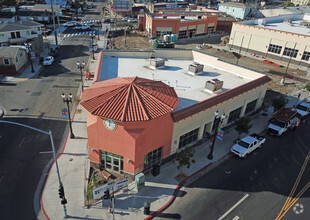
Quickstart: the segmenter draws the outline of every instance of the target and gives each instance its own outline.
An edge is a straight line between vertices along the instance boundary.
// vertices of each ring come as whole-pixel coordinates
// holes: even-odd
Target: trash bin
[[[150,213],[150,203],[148,202],[144,202],[144,213],[145,215],[149,215]]]

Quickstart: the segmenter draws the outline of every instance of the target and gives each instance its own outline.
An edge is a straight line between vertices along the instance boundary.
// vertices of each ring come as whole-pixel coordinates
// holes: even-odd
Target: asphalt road
[[[61,93],[76,95],[80,84],[80,72],[77,68],[76,61],[83,61],[87,63],[90,56],[88,46],[89,38],[85,36],[78,36],[80,37],[67,38],[58,50],[56,59],[52,66],[46,67],[43,70],[37,77],[15,84],[9,83],[0,85],[0,96],[1,104],[7,111],[4,120],[17,122],[31,126],[46,131],[52,130],[56,151],[59,151],[63,146],[62,142],[67,133],[68,125],[67,119],[61,118],[61,108],[66,107],[61,98]],[[40,178],[45,167],[52,158],[51,147],[49,136],[23,127],[0,123],[0,130],[0,219],[4,220],[9,219],[36,219],[37,214],[34,210],[34,205],[38,206],[40,201],[34,201],[34,195]],[[101,17],[93,10],[92,13],[84,15],[83,20],[96,19]],[[96,30],[95,26],[92,30]],[[56,189],[54,193],[58,193]]]
[[[198,180],[187,187],[182,188],[173,204],[155,219],[165,219],[169,218],[178,219],[220,219],[220,217],[240,201],[240,204],[234,208],[224,219],[244,219],[248,220],[275,219],[280,212],[296,181],[298,185],[291,195],[295,198],[310,181],[310,165],[309,160],[302,169],[303,164],[310,150],[309,144],[310,140],[309,132],[310,126],[310,119],[308,118],[305,124],[301,124],[296,131],[289,131],[279,138],[267,136],[266,144],[260,149],[256,151],[245,159],[240,159],[233,156]],[[300,220],[304,220],[309,219],[310,213],[310,192],[309,188],[304,188],[306,189],[301,195],[300,199],[291,205],[283,219]],[[297,179],[299,173],[303,168],[303,173],[299,181]]]

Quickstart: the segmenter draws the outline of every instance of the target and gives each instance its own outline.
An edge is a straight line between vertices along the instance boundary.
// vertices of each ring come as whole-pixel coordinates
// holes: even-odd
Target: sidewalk
[[[208,160],[207,156],[210,150],[211,140],[208,141],[195,148],[195,152],[194,159],[196,162],[192,164],[190,169],[184,168],[184,172],[188,177],[184,182],[180,183],[174,178],[180,173],[173,161],[162,165],[160,175],[156,176],[147,175],[145,186],[141,191],[137,192],[134,186],[134,182],[130,183],[127,192],[120,192],[116,194],[115,219],[143,219],[149,217],[143,214],[144,202],[151,202],[151,213],[155,212],[171,202],[178,189],[183,185],[186,186],[213,168],[218,164],[227,159],[231,156],[230,149],[233,145],[233,141],[238,135],[233,127],[224,132],[224,141],[216,140],[213,160]],[[58,160],[61,180],[64,186],[65,196],[68,202],[67,209],[68,219],[84,218],[87,219],[112,219],[112,214],[108,213],[107,207],[112,204],[110,200],[103,200],[88,208],[84,207],[84,192],[86,188],[89,168],[86,121],[87,111],[82,107],[78,105],[77,109],[81,109],[80,113],[75,112],[72,126],[76,139],[67,138],[64,145],[64,149]],[[48,218],[51,219],[63,219],[64,215],[63,207],[58,196],[58,191],[59,185],[55,165],[53,165],[49,172],[45,174],[47,178],[41,196],[41,207],[43,214],[41,213],[40,219]],[[273,113],[272,108],[268,108],[263,112],[252,116],[252,127],[249,133],[260,133],[266,129],[268,121]],[[90,62],[89,71],[94,73],[96,62]],[[85,88],[92,84],[92,80],[84,82]],[[96,59],[99,53],[95,53]]]

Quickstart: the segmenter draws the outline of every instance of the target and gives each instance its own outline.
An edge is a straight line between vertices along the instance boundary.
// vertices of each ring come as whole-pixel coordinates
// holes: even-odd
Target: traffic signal
[[[67,204],[67,202],[66,198],[62,198],[61,203],[63,205]]]
[[[110,197],[110,195],[109,190],[105,190],[104,193],[103,199],[104,198],[105,199],[109,199]]]
[[[61,188],[60,186],[58,191],[59,193],[59,198],[64,198],[64,189],[62,185]]]

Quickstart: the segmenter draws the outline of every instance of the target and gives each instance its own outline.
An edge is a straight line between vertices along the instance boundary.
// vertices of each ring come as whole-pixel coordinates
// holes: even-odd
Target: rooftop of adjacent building
[[[155,19],[181,19],[181,21],[189,21],[196,20],[205,19],[208,17],[206,16],[191,14],[152,14],[154,20]],[[208,16],[210,16],[209,14]]]
[[[220,61],[216,57],[210,58],[216,60],[212,63],[208,63],[208,57],[200,58],[196,60],[192,58],[165,58],[165,66],[155,69],[150,67],[150,55],[147,57],[121,56],[119,51],[114,57],[113,52],[108,53],[112,55],[103,55],[100,68],[100,74],[97,81],[102,81],[118,77],[139,77],[153,80],[160,81],[174,88],[180,100],[180,101],[175,110],[176,111],[186,108],[204,100],[208,99],[224,92],[240,86],[259,78],[265,75],[254,71],[240,67]],[[223,88],[213,93],[205,89],[207,80],[208,81],[216,78],[223,82]],[[203,72],[193,75],[188,73],[189,66],[196,62],[203,64]]]
[[[287,32],[309,36],[310,36],[310,14],[289,14],[287,15],[280,16],[265,18],[263,18],[238,22],[238,23],[243,24],[260,27],[268,29],[276,30],[280,31]],[[309,24],[307,25],[302,25],[304,24]]]

